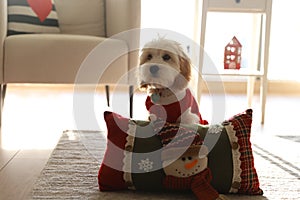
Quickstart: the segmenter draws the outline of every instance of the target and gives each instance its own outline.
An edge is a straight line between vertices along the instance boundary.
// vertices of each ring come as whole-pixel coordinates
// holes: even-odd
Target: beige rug
[[[105,151],[106,141],[104,133],[93,131],[65,131],[35,185],[31,195],[31,199],[83,199],[120,200],[128,199],[132,200],[155,199],[163,200],[184,199],[195,199],[192,193],[170,193],[166,192],[162,193],[138,192],[132,191],[100,192],[98,189],[97,176],[98,170]],[[280,155],[280,150],[278,154],[275,149],[284,148],[290,148],[292,144],[295,144],[291,151],[299,152],[299,143],[296,141],[290,141],[284,138],[275,137],[255,137],[253,144],[253,148],[256,168],[260,179],[261,187],[264,192],[264,196],[248,196],[226,195],[227,199],[238,200],[249,199],[253,200],[272,199],[300,199],[300,160],[298,155],[284,157]],[[275,144],[279,143],[280,147]]]

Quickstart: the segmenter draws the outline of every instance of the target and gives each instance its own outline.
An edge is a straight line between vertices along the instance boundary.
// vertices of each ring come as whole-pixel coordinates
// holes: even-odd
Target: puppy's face
[[[190,62],[188,58],[184,53],[181,48],[179,44],[173,41],[162,39],[160,39],[146,44],[142,51],[142,54],[140,58],[140,63],[139,76],[141,88],[146,88],[149,86],[159,88],[172,88],[176,87],[176,89],[184,88],[187,84],[190,79],[190,75],[191,71]]]
[[[140,79],[143,81],[140,83],[148,84],[157,87],[170,87],[174,82],[176,77],[179,75],[180,71],[180,67],[179,60],[178,56],[173,53],[164,50],[158,49],[144,49],[140,59],[141,63],[140,70]]]

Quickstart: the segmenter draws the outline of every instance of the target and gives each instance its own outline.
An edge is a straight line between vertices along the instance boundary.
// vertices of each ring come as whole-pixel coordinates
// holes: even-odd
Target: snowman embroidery
[[[181,147],[177,147],[167,148],[162,151],[162,159],[164,170],[166,176],[163,181],[163,186],[167,189],[182,190],[186,190],[191,189],[196,196],[198,200],[213,200],[218,199],[219,195],[217,191],[209,184],[212,178],[210,170],[207,166],[208,160],[207,156],[208,150],[205,145],[193,145],[186,149],[186,150]],[[181,156],[179,152],[184,152]]]

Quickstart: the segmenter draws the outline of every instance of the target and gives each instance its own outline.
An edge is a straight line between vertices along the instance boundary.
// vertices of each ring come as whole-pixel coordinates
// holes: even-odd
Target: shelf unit
[[[251,106],[254,90],[254,86],[256,78],[259,77],[260,79],[260,93],[261,115],[261,123],[264,123],[265,114],[265,110],[267,91],[267,86],[268,78],[267,80],[268,66],[269,49],[270,33],[271,15],[272,7],[272,0],[203,0],[202,9],[201,29],[200,42],[199,68],[198,85],[197,91],[198,101],[200,102],[202,90],[204,76],[241,76],[248,77],[247,90],[248,106]],[[221,12],[226,13],[230,12],[237,13],[246,13],[261,14],[261,19],[260,44],[261,49],[258,56],[261,65],[259,71],[257,65],[256,68],[233,70],[222,70],[217,73],[208,73],[203,70],[204,58],[205,40],[207,17],[207,12]]]

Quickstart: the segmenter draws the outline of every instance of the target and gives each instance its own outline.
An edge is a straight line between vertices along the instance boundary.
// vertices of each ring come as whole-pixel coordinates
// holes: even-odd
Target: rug
[[[101,161],[104,155],[106,143],[106,136],[104,132],[92,131],[65,131],[62,135],[58,143],[36,183],[31,193],[31,199],[81,199],[122,200],[127,199],[134,200],[159,199],[157,200],[190,199],[195,199],[192,193],[160,192],[161,193],[130,191],[100,192],[98,188],[97,177],[98,172]],[[233,200],[244,200],[248,199],[252,200],[279,199],[300,199],[300,163],[299,154],[296,153],[292,158],[288,156],[283,158],[280,154],[281,151],[277,154],[279,148],[290,148],[292,143],[284,144],[284,139],[279,140],[274,137],[263,138],[257,137],[252,144],[253,148],[255,163],[261,186],[264,192],[264,196],[226,195],[226,199]],[[291,151],[300,152],[299,149],[291,149]],[[300,145],[296,145],[292,148],[296,148]],[[266,145],[264,144],[276,144],[274,145]]]

